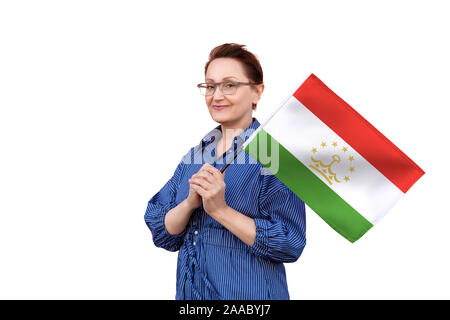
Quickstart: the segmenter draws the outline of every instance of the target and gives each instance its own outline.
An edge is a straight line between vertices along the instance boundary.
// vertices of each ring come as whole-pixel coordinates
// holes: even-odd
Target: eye
[[[224,85],[230,88],[235,86],[237,84],[230,82],[229,82]]]
[[[215,85],[208,84],[207,83],[206,88],[210,89],[215,87],[213,86]]]

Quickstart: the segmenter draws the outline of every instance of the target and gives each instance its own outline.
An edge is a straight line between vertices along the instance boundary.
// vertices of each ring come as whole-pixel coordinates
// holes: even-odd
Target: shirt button
[[[197,229],[195,232],[194,230],[194,234],[197,235],[198,233]]]
[[[193,243],[194,247],[196,244],[195,240]]]

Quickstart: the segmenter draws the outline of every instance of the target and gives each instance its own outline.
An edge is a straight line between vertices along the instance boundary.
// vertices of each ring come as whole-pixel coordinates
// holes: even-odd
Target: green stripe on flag
[[[270,171],[336,231],[351,242],[355,242],[373,226],[370,222],[354,209],[325,183],[313,173],[301,162],[287,150],[275,139],[262,128],[244,149],[247,153]],[[279,159],[278,172],[271,168],[270,162],[266,164],[267,160],[271,158],[272,143],[278,143],[279,153]]]

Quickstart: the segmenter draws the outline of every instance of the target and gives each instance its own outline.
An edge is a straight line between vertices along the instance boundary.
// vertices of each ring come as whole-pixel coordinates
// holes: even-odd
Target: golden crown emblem
[[[333,164],[338,164],[342,162],[341,157],[336,153],[331,156],[331,161],[327,164],[322,161],[324,160],[317,159],[312,156],[310,157],[312,162],[309,166],[313,171],[318,173],[322,177],[331,185],[334,183],[332,182],[341,183],[344,179],[347,183],[350,179],[350,174],[346,175],[342,179],[338,179],[338,174],[332,168]],[[345,159],[346,153],[349,151],[348,147],[343,147],[339,150],[337,142],[334,142],[330,145],[335,148],[333,150],[334,152],[341,151],[344,153],[342,159]],[[354,160],[354,156],[352,155],[346,159],[350,162],[349,168],[348,165],[343,163],[341,167],[348,167],[349,172],[353,174],[355,167],[351,165]],[[327,143],[322,141],[321,145],[322,149],[327,148]],[[314,154],[318,152],[318,148],[312,148],[311,152]]]

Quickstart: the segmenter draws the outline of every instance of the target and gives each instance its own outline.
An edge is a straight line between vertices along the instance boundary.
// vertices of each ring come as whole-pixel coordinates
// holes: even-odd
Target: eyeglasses
[[[205,96],[210,96],[214,95],[215,92],[218,85],[219,85],[221,92],[225,95],[234,95],[237,89],[240,85],[250,85],[261,84],[259,83],[255,83],[247,82],[249,83],[240,82],[228,81],[224,81],[226,82],[212,83],[201,83],[196,86],[200,89],[200,93]]]

